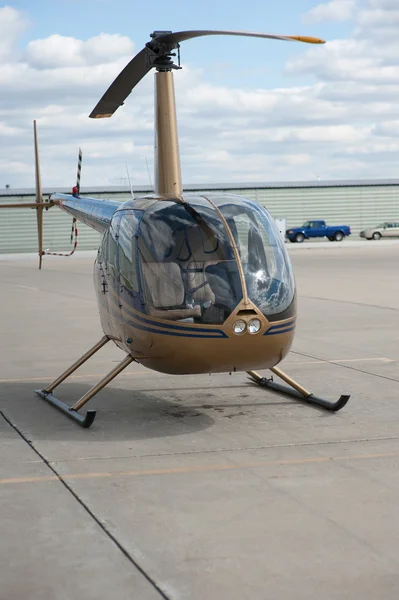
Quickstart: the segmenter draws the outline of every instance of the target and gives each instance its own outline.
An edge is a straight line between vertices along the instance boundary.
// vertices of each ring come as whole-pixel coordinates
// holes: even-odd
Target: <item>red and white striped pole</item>
[[[72,190],[72,194],[77,197],[79,197],[80,191],[81,170],[82,166],[82,151],[80,147],[79,148],[78,158],[77,175],[76,186],[74,186]]]
[[[78,158],[77,177],[77,181],[76,186],[78,189],[78,195],[80,192],[80,183],[81,177],[82,157],[82,151],[80,147],[79,148]]]

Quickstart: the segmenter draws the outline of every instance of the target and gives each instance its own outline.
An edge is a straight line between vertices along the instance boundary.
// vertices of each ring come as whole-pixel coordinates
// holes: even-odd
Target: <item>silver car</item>
[[[378,240],[384,237],[391,238],[395,237],[399,237],[399,220],[397,221],[393,221],[385,222],[376,227],[367,229],[360,232],[359,236],[368,239]]]

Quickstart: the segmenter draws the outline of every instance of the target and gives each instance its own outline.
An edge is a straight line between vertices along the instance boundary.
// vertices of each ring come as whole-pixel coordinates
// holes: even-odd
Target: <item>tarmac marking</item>
[[[15,383],[24,382],[45,381],[51,381],[55,380],[56,376],[50,376],[52,377],[46,376],[48,377],[32,378],[6,379],[0,379],[0,383]],[[67,379],[79,379],[104,377],[104,373],[99,374],[72,375]],[[124,376],[141,376],[147,373],[147,369],[146,371],[142,371],[129,373],[124,373]]]
[[[367,358],[361,358],[343,359],[321,360],[323,359],[318,360],[295,362],[287,362],[284,364],[288,365],[288,364],[293,366],[297,365],[312,364],[326,364],[330,363],[331,364],[337,363],[356,362],[377,361],[389,363],[396,362],[395,360],[384,357],[371,357]]]
[[[374,361],[391,362],[396,362],[392,359],[391,359],[384,357],[379,357],[371,358],[373,357],[369,358],[361,358],[355,359],[357,358],[349,359],[337,359],[329,361],[327,362],[353,362]]]
[[[68,481],[66,480],[124,477],[136,477],[156,475],[162,475],[179,474],[201,472],[226,471],[258,467],[275,466],[279,465],[282,466],[312,464],[317,464],[338,461],[363,460],[383,458],[399,457],[399,452],[393,452],[391,453],[381,453],[350,455],[343,456],[317,457],[298,459],[259,461],[237,464],[201,465],[190,467],[181,467],[165,469],[140,470],[128,471],[105,472],[83,473],[78,474],[43,476],[0,479],[0,485],[27,483],[47,482],[61,480]]]
[[[384,357],[372,357],[370,358],[337,359],[331,360],[316,360],[296,362],[290,362],[288,361],[283,364],[292,366],[310,364],[328,364],[352,362],[377,361],[389,363],[396,362],[395,360]],[[0,383],[10,383],[42,381],[51,381],[55,380],[56,376],[46,376],[38,378],[27,378],[5,379],[0,379]],[[103,377],[105,373],[97,374],[75,375],[71,375],[68,379],[79,379]],[[148,373],[148,369],[144,371],[132,372],[125,372],[122,376],[140,376]],[[153,376],[161,375],[156,372],[152,372]]]
[[[16,284],[16,287],[20,287],[21,288],[35,291],[39,291],[39,288],[35,287],[27,286],[19,284]]]

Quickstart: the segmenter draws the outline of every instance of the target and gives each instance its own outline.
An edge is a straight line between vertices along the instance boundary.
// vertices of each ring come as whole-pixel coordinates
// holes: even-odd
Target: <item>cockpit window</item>
[[[273,319],[277,314],[281,318],[286,318],[292,314],[294,309],[295,285],[291,265],[285,249],[283,240],[273,219],[264,207],[247,200],[230,199],[219,203],[219,208],[226,219],[233,233],[238,241],[239,251],[243,267],[248,294],[253,303],[268,317]]]
[[[179,320],[195,323],[220,324],[225,321],[243,298],[243,292],[239,268],[233,248],[230,233],[234,239],[243,269],[248,296],[269,320],[285,319],[295,313],[295,287],[293,275],[282,237],[269,213],[261,206],[247,199],[227,194],[210,194],[205,197],[187,194],[187,204],[167,201],[157,201],[138,216],[127,210],[121,222],[118,238],[120,279],[121,289],[137,303],[137,308],[154,317],[175,321]]]
[[[139,284],[137,275],[136,260],[136,236],[139,220],[138,216],[134,214],[133,210],[123,212],[120,222],[119,231],[119,260],[120,280],[121,286],[135,292],[139,291]]]
[[[226,230],[218,214],[207,201],[191,203],[185,208],[182,204],[160,201],[147,210],[141,222],[138,245],[143,294],[147,313],[153,316],[165,319],[214,324],[221,323],[229,316],[242,298],[242,290],[236,261]]]

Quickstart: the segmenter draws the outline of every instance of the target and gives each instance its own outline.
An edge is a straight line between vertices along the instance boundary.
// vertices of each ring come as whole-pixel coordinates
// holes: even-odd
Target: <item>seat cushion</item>
[[[178,264],[174,262],[165,262],[161,263],[155,262],[143,262],[143,268],[145,283],[145,293],[147,301],[154,307],[161,308],[181,306],[184,302],[185,294],[180,268]]]
[[[213,263],[207,262],[198,262],[192,261],[186,266],[188,289],[188,293],[195,301],[197,303],[201,304],[209,299],[213,304],[215,300],[215,296],[207,280],[205,268]]]

